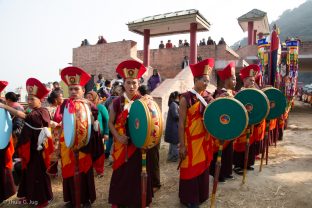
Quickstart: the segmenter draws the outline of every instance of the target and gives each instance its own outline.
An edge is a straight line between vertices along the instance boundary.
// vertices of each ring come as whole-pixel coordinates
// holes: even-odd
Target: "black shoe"
[[[241,168],[236,168],[238,169],[234,169],[234,172],[239,175],[243,175],[243,169]]]
[[[182,204],[188,208],[199,208],[199,205],[198,204],[186,203],[182,203],[181,201]]]
[[[75,207],[73,203],[71,202],[67,202],[64,207],[67,208],[74,208]]]
[[[225,178],[219,178],[218,182],[221,183],[226,183]]]
[[[200,205],[191,203],[186,206],[189,208],[199,208],[199,206]]]
[[[225,179],[228,180],[233,180],[234,178],[234,176],[232,175],[229,175],[225,176]]]
[[[238,166],[235,166],[233,169],[234,171],[242,168]]]
[[[89,202],[85,203],[84,203],[82,207],[85,208],[91,208],[91,203]]]
[[[254,170],[254,167],[250,166],[249,167],[248,165],[247,170],[252,171]]]

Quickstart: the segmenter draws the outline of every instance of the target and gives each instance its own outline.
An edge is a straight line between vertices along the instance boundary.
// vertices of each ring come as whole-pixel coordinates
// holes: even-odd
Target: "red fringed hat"
[[[61,72],[61,79],[69,86],[76,85],[85,86],[91,78],[91,76],[83,70],[77,67],[65,67]]]
[[[217,71],[217,73],[220,79],[224,81],[225,80],[231,78],[234,74],[235,76],[235,62],[231,62],[222,70]]]
[[[211,72],[213,67],[214,67],[214,60],[213,58],[209,58],[195,64],[191,64],[190,66],[192,73],[194,77],[199,77],[205,75],[210,75]]]
[[[3,91],[8,84],[8,82],[6,81],[0,81],[0,93]]]
[[[39,99],[43,99],[49,92],[49,91],[44,84],[43,84],[38,80],[35,78],[29,78],[26,82],[26,90],[27,88],[28,95],[32,95],[38,98]]]
[[[252,64],[248,66],[241,69],[240,72],[240,76],[242,80],[243,80],[248,77],[255,77],[259,74],[260,70],[260,67],[259,66],[255,64]]]
[[[121,62],[118,66],[117,65],[116,71],[121,77],[125,79],[128,78],[138,79],[142,77],[142,76],[145,72],[147,70],[145,66],[141,63],[133,60],[129,60]]]

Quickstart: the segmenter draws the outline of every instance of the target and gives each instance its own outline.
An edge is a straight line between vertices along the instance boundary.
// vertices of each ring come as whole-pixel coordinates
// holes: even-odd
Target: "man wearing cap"
[[[41,207],[45,207],[53,197],[50,178],[46,172],[50,164],[49,156],[53,151],[53,146],[51,138],[44,145],[44,147],[39,149],[38,143],[39,135],[43,129],[49,126],[50,120],[50,114],[46,108],[41,107],[41,101],[50,91],[38,80],[34,78],[29,78],[26,83],[26,87],[28,94],[27,102],[31,112],[27,115],[23,112],[2,104],[0,106],[9,111],[12,115],[17,116],[25,120],[25,124],[23,128],[17,144],[18,155],[22,158],[22,173],[21,180],[18,191],[17,197],[21,198],[22,203],[27,203]]]
[[[11,136],[9,143],[4,149],[0,149],[0,204],[5,200],[9,198],[14,195],[16,191],[12,174],[12,170],[13,164],[12,159],[14,151],[14,149],[13,140]],[[4,81],[0,81],[0,94],[8,84],[8,82]],[[1,99],[0,97],[0,103],[5,103]],[[0,118],[1,120],[5,118]]]
[[[181,202],[188,207],[197,207],[202,203],[208,199],[209,189],[209,166],[212,159],[212,140],[205,128],[203,122],[203,115],[206,105],[212,101],[213,99],[210,93],[206,89],[209,83],[209,76],[214,66],[214,59],[207,59],[196,64],[190,65],[191,70],[194,77],[194,87],[192,90],[182,94],[180,99],[179,122],[179,138],[180,144],[179,153],[181,161],[180,170],[179,197]]]
[[[109,118],[109,127],[114,139],[112,156],[114,160],[111,180],[109,192],[109,203],[114,207],[141,207],[141,171],[142,165],[141,163],[142,159],[141,150],[135,147],[129,138],[126,125],[127,117],[133,102],[141,97],[138,91],[139,83],[139,78],[145,73],[146,69],[143,64],[133,60],[129,60],[122,62],[117,66],[116,71],[124,80],[123,84],[125,91],[123,95],[116,98],[111,106]],[[148,176],[147,180],[146,199],[146,205],[148,206],[152,201],[153,193],[151,179],[149,154],[147,151],[147,172]]]
[[[217,73],[220,79],[224,84],[224,88],[221,89],[221,91],[216,90],[214,94],[214,98],[221,97],[234,97],[235,93],[234,88],[235,90],[236,83],[235,66],[235,62],[231,62],[222,70],[217,71]],[[225,180],[229,179],[233,179],[232,173],[233,155],[233,141],[225,141],[223,147],[221,163],[221,167],[219,177],[219,182],[225,182]],[[214,154],[213,159],[210,166],[210,173],[213,177],[215,173],[215,166],[217,158],[217,156],[219,148],[219,142],[220,141],[215,138],[213,138],[214,144],[214,149],[213,147]]]
[[[63,183],[63,197],[67,207],[72,207],[76,206],[76,197],[80,192],[80,197],[78,201],[85,207],[91,207],[91,204],[96,200],[96,195],[93,171],[92,162],[92,156],[94,149],[92,149],[95,140],[94,136],[98,134],[95,134],[93,128],[93,123],[90,140],[88,144],[75,151],[69,148],[65,144],[65,140],[64,135],[61,136],[60,141],[62,171]],[[66,67],[61,72],[61,79],[65,82],[68,87],[69,95],[69,99],[65,100],[61,106],[60,115],[54,115],[59,117],[59,122],[61,122],[63,115],[65,106],[71,111],[70,109],[77,112],[76,102],[87,103],[92,113],[92,118],[97,118],[97,109],[84,98],[85,89],[84,87],[92,77],[83,70],[77,67]],[[75,157],[75,153],[77,153],[79,157],[79,173],[76,174]],[[80,190],[76,191],[77,183],[76,178],[79,178],[79,184]],[[75,135],[75,141],[79,141],[77,134]],[[80,129],[81,131],[85,131],[87,129]],[[80,176],[74,177],[77,174]],[[80,119],[77,116],[76,119]]]
[[[243,174],[246,145],[246,133],[243,133],[241,136],[235,139],[234,144],[233,160],[234,168],[234,172],[240,175],[242,175]],[[255,79],[259,74],[260,73],[260,69],[258,65],[254,64],[248,66],[241,69],[240,72],[240,77],[242,81],[243,79],[243,85],[242,89],[247,88],[256,88]],[[253,129],[250,136],[250,146],[249,150],[247,166],[247,170],[254,170],[253,166],[255,162],[255,147],[254,143],[255,137],[254,139]]]

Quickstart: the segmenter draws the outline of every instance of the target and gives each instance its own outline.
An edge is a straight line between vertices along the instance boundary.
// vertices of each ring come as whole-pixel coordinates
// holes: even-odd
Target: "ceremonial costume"
[[[103,104],[98,104],[99,102],[99,97],[96,92],[92,91],[91,91],[86,95],[92,97],[92,103],[97,106],[95,107],[97,108],[91,108],[94,109],[98,112],[96,120],[97,119],[98,120],[99,128],[98,132],[96,133],[95,140],[93,143],[93,149],[94,151],[92,152],[93,156],[93,166],[95,170],[99,177],[102,177],[104,173],[104,161],[105,157],[104,150],[103,136],[105,135],[109,136],[108,121],[109,117],[108,112],[106,108]],[[94,111],[93,109],[92,112]]]
[[[232,140],[230,141],[225,141],[223,145],[222,155],[221,160],[221,167],[219,175],[219,181],[223,182],[226,178],[232,178],[233,153],[233,142]],[[222,70],[217,71],[217,73],[219,77],[222,81],[224,81],[228,79],[232,79],[235,75],[235,62],[231,62]],[[215,166],[217,159],[219,147],[219,142],[220,141],[215,138],[213,138],[213,153],[214,151],[213,159],[210,166],[210,175],[214,176],[215,172]],[[224,90],[219,90],[214,93],[214,98],[216,98],[225,94],[230,97],[234,97],[235,93],[236,92],[230,89],[222,89]]]
[[[12,159],[14,151],[13,141],[12,136],[8,144],[4,149],[0,149],[0,204],[5,200],[14,195],[16,191],[12,174],[12,168],[13,166]],[[0,81],[0,93],[2,92],[4,88],[8,85],[8,82],[4,81]]]
[[[59,141],[62,131],[61,126],[56,124],[59,124],[61,121],[60,117],[59,119],[60,111],[60,105],[56,105],[58,106],[52,106],[48,108],[52,122],[55,122],[55,127],[51,127],[51,131],[54,147],[54,151],[52,155],[51,156],[51,165],[48,171],[49,174],[53,177],[57,176],[58,174],[58,168],[59,150]]]
[[[131,207],[141,207],[141,176],[142,162],[141,150],[135,147],[130,138],[127,145],[122,143],[116,138],[114,136],[113,151],[112,156],[114,160],[113,165],[113,171],[109,191],[109,203],[116,207],[122,206]],[[115,99],[114,100],[112,106],[115,116],[114,127],[117,131],[119,135],[124,135],[129,136],[127,132],[127,119],[132,102],[141,97],[139,94],[134,95],[131,101],[125,94]],[[126,82],[128,78],[139,79],[147,69],[140,63],[135,61],[130,60],[120,63],[116,69],[116,71]],[[146,164],[148,179],[147,177],[146,205],[149,205],[152,201],[153,192],[152,187],[150,167],[150,156],[148,150],[147,152]]]
[[[53,152],[53,145],[51,137],[48,139],[41,151],[38,145],[38,138],[41,131],[38,128],[48,127],[50,122],[50,116],[48,110],[42,107],[32,109],[25,119],[25,124],[18,140],[17,147],[19,157],[22,159],[22,174],[17,196],[26,199],[27,203],[33,203],[36,205],[46,206],[53,197],[50,178],[46,172],[48,167],[50,166],[50,156]],[[31,78],[27,80],[26,84],[28,96],[33,96],[42,99],[48,94],[49,90],[38,80],[34,78]]]
[[[191,204],[198,205],[208,199],[209,189],[209,166],[213,155],[212,144],[212,140],[209,135],[204,126],[203,119],[203,114],[205,107],[198,97],[194,90],[192,90],[180,95],[186,100],[187,106],[187,110],[185,124],[184,144],[186,148],[186,158],[182,161],[180,169],[179,196],[181,202],[189,206]],[[190,66],[194,77],[199,77],[210,74],[214,65],[214,59],[206,59],[206,60]],[[210,93],[205,90],[200,93],[200,96],[209,104],[213,99]]]
[[[94,179],[92,163],[92,153],[93,149],[92,147],[94,143],[96,133],[92,129],[89,143],[85,146],[79,149],[79,167],[80,199],[80,203],[87,205],[94,202],[96,198],[96,195]],[[67,202],[73,206],[75,205],[75,192],[76,194],[75,185],[75,158],[74,151],[65,145],[65,139],[63,133],[60,138],[61,158],[62,169],[63,185],[63,192],[64,202]],[[69,86],[79,86],[83,87],[90,80],[91,76],[81,69],[76,67],[67,67],[61,71],[61,77],[64,82]],[[65,100],[61,106],[60,114],[55,116],[59,117],[57,122],[62,120],[63,115],[65,106],[74,111],[78,111],[80,105],[76,104],[79,102],[89,102],[82,98],[76,99],[70,98],[67,100]],[[97,109],[93,106],[90,110],[95,118],[97,117]],[[78,141],[80,137],[84,135],[77,134],[74,141]]]
[[[239,137],[234,140],[234,148],[233,157],[234,171],[239,174],[243,174],[246,145],[246,129],[245,132]],[[255,154],[256,148],[254,143],[255,141],[255,135],[258,135],[254,133],[254,129],[251,129],[250,137],[249,144],[250,142],[249,152],[248,156],[247,169],[252,170],[253,170],[253,166],[255,162]],[[240,70],[240,76],[243,81],[249,77],[255,77],[259,74],[260,70],[259,66],[254,64],[253,64],[246,67],[245,67]],[[258,129],[257,132],[258,133]]]

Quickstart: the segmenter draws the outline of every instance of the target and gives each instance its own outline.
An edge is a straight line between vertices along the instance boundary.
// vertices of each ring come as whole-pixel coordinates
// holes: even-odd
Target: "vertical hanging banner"
[[[259,39],[257,44],[258,46],[258,56],[260,69],[262,76],[261,84],[265,84],[268,83],[268,78],[269,60],[270,48],[270,44],[268,40],[268,38],[261,38],[263,39]]]
[[[273,27],[273,30],[271,34],[270,54],[270,58],[269,77],[269,81],[267,84],[271,85],[277,88],[279,88],[279,86],[280,80],[278,79],[279,73],[279,69],[281,53],[281,47],[280,40],[278,34],[279,34],[279,30],[277,28],[275,24]]]
[[[298,58],[300,42],[299,40],[288,40],[287,42],[286,40],[287,54],[287,66],[288,70],[289,70],[285,80],[286,95],[289,99],[290,98],[294,97],[297,90],[298,67]]]

